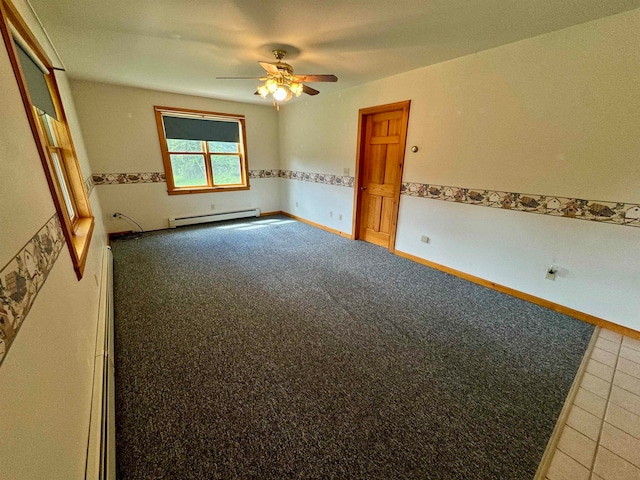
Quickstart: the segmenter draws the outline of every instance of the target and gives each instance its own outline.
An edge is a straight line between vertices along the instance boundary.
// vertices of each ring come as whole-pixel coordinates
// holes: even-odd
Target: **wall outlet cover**
[[[555,281],[558,270],[554,265],[551,265],[547,270],[545,277],[548,280]]]

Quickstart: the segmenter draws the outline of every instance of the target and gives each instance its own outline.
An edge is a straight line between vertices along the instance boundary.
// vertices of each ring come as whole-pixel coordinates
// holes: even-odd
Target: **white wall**
[[[68,249],[64,247],[22,325],[0,367],[0,477],[13,480],[45,478],[80,479],[84,477],[99,291],[96,278],[101,269],[101,252],[106,240],[98,201],[94,193],[90,200],[97,223],[88,256],[83,280],[77,281]],[[0,48],[0,107],[3,119],[0,135],[0,222],[0,266],[7,264],[55,212],[54,206],[4,44]],[[65,75],[59,71],[56,75],[84,178],[91,173]],[[17,7],[52,59],[54,54],[23,1],[14,1]]]
[[[280,118],[281,168],[309,172],[341,175],[345,167],[355,172],[358,109],[405,100],[412,100],[403,181],[614,202],[640,203],[640,135],[640,10],[635,10],[367,84],[335,94],[322,95],[282,107]],[[396,249],[639,330],[640,328],[640,229],[446,202],[402,195]],[[353,209],[353,193],[345,195],[342,187],[317,188],[304,182],[283,180],[283,209],[296,214],[292,206],[297,199],[302,217],[328,226],[328,198],[341,203],[330,207],[347,213]],[[555,283],[544,279],[545,268],[553,261],[562,268]],[[420,243],[421,234],[433,238],[430,244]],[[418,154],[408,151],[413,144],[419,147]]]
[[[72,80],[71,86],[94,173],[139,173],[164,171],[153,106],[165,106],[246,115],[247,155],[250,170],[277,169],[279,160],[277,111],[271,107],[247,104],[78,80]],[[205,193],[168,196],[166,183],[143,184],[105,185],[96,186],[106,217],[108,231],[114,232],[132,229],[131,225],[122,220],[113,220],[111,216],[115,211],[130,216],[146,230],[168,228],[168,217],[176,215],[193,215],[244,208],[258,207],[267,212],[279,210],[278,179],[250,178],[251,189],[246,191]]]
[[[640,331],[640,303],[638,299],[640,262],[639,257],[640,229],[557,217],[405,196],[401,201],[396,249],[551,301]],[[555,281],[545,280],[546,267],[556,263],[560,268]],[[430,236],[430,244],[419,242],[422,235]]]
[[[280,210],[325,226],[343,233],[350,235],[352,230],[353,212],[351,205],[353,198],[353,188],[341,187],[324,184],[284,179],[279,179],[281,186]]]

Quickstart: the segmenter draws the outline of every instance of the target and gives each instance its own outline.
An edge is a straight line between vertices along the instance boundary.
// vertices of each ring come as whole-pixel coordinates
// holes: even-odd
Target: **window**
[[[162,107],[155,107],[156,119],[169,194],[176,194],[249,189],[247,165],[245,127],[244,116]]]
[[[72,224],[77,222],[78,216],[75,198],[70,187],[70,183],[68,170],[62,160],[64,158],[59,139],[61,135],[58,133],[58,129],[62,128],[56,120],[46,113],[36,107],[35,110],[40,127],[44,134],[46,147],[53,165],[56,179],[59,185],[67,214]]]
[[[78,279],[82,277],[94,224],[93,218],[81,171],[79,167],[59,93],[52,64],[18,12],[12,4],[5,0],[0,0],[0,28],[18,84],[30,125],[43,166],[49,187],[62,227]]]

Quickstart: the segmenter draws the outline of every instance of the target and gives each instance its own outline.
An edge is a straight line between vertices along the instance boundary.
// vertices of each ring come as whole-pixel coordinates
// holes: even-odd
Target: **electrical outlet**
[[[215,204],[211,204],[211,210],[215,210]]]
[[[428,236],[424,235],[422,235],[420,239],[421,242],[429,244],[428,243],[430,242],[430,238]]]
[[[350,168],[344,168],[343,172],[344,176],[349,176],[350,172]]]
[[[343,215],[341,214],[339,214],[338,219],[339,221],[343,221],[342,220]]]
[[[333,213],[331,210],[329,213],[330,218],[333,218]]]
[[[558,267],[552,264],[547,269],[546,276],[544,277],[548,280],[555,281],[558,270]]]
[[[299,205],[297,201],[295,203],[296,208],[297,207],[299,207]]]

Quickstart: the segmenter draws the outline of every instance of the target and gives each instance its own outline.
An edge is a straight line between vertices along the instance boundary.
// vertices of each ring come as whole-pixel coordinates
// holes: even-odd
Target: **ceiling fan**
[[[259,77],[215,77],[218,79],[256,79],[265,82],[259,86],[255,94],[267,99],[267,96],[272,95],[274,104],[279,110],[279,102],[285,102],[291,99],[294,95],[299,96],[303,93],[310,95],[316,95],[321,92],[304,84],[304,82],[310,83],[317,82],[337,82],[337,76],[330,74],[313,75],[307,74],[294,75],[292,66],[282,61],[286,54],[286,51],[277,49],[272,51],[277,62],[258,62],[267,71],[267,76]]]

